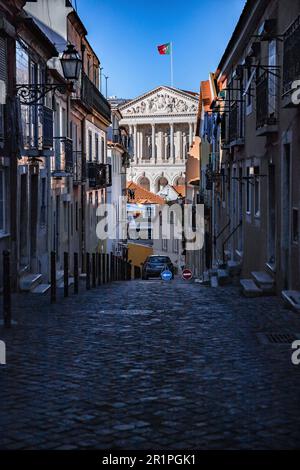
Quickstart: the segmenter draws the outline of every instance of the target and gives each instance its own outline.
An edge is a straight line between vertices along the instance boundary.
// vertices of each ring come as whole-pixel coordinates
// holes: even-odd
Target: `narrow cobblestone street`
[[[235,287],[212,289],[178,280],[168,283],[157,281],[136,281],[110,284],[65,300],[60,299],[56,306],[51,306],[46,298],[23,295],[14,299],[17,325],[8,331],[1,328],[1,338],[7,344],[7,365],[1,368],[1,422],[0,447],[7,449],[55,449],[131,448],[265,449],[298,448],[300,443],[299,387],[300,383],[300,367],[291,365],[291,345],[262,345],[256,334],[260,332],[300,332],[300,317],[284,308],[278,298],[244,299]]]

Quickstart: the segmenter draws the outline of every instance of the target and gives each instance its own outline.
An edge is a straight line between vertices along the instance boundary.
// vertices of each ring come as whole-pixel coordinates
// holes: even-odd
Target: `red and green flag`
[[[171,51],[171,43],[167,43],[162,45],[157,46],[158,51],[160,55],[170,55]]]

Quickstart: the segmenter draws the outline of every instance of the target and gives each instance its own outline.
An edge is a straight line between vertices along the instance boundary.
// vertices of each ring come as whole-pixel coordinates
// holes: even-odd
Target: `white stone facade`
[[[134,157],[128,172],[128,179],[147,188],[152,192],[156,193],[167,184],[172,185],[184,184],[186,159],[190,144],[194,138],[198,105],[198,95],[177,89],[164,86],[161,86],[137,98],[126,103],[120,107],[122,118],[119,125],[126,127],[133,137],[134,147]]]

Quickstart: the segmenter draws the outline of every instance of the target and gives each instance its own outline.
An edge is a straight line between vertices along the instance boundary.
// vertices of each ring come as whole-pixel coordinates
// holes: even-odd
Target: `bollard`
[[[11,290],[10,267],[10,253],[8,250],[4,250],[3,253],[3,305],[4,325],[7,329],[11,327]]]
[[[122,259],[122,280],[125,281],[126,279],[125,263],[125,261],[126,260]]]
[[[115,263],[115,256],[112,252],[111,257],[111,264],[112,280],[114,281],[116,280],[116,276]]]
[[[110,264],[109,255],[108,253],[104,256],[106,256],[106,274],[108,284],[110,281],[111,283],[110,272]]]
[[[114,256],[112,252],[111,251],[110,258],[110,264],[111,278],[112,283],[114,280]]]
[[[96,255],[94,252],[92,255],[92,287],[95,288],[96,286]]]
[[[74,294],[78,294],[79,292],[79,278],[78,261],[78,253],[74,253]]]
[[[86,253],[86,289],[89,290],[90,290],[90,254],[88,253]]]
[[[99,253],[97,253],[97,257],[98,271],[98,285],[99,287],[102,283],[102,269],[101,254]]]
[[[67,252],[64,252],[64,297],[68,297],[69,295],[69,256]]]
[[[127,280],[131,280],[131,265],[128,261],[127,264]]]
[[[50,257],[51,271],[50,276],[51,274],[51,281],[50,279],[51,287],[51,303],[55,303],[56,301],[56,253],[53,251],[52,250]]]

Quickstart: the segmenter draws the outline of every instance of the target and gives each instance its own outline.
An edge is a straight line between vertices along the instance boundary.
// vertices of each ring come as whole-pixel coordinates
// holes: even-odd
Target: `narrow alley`
[[[50,304],[47,298],[24,294],[14,298],[14,324],[10,331],[1,327],[1,337],[7,345],[7,364],[2,370],[0,391],[1,419],[0,447],[8,449],[146,449],[153,448],[174,449],[187,448],[208,449],[296,449],[300,442],[299,391],[300,368],[291,363],[291,343],[280,344],[263,341],[267,333],[288,334],[290,338],[300,332],[300,320],[296,313],[286,309],[276,297],[248,299],[241,296],[238,287],[229,287],[213,289],[191,282],[176,279],[170,282],[148,281],[115,282],[64,300],[60,298],[56,306]]]

